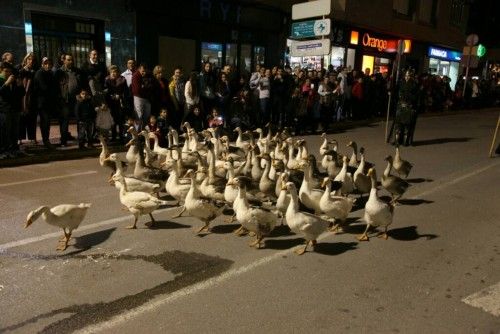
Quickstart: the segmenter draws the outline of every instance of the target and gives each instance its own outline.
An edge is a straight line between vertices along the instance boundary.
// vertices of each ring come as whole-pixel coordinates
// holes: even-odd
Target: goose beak
[[[32,219],[28,219],[25,224],[24,227],[24,228],[28,228],[33,222]]]

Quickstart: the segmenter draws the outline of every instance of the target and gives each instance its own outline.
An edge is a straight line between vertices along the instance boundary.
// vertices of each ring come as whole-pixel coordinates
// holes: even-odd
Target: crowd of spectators
[[[275,66],[267,68],[257,64],[253,73],[239,73],[230,64],[216,69],[211,63],[203,63],[201,72],[191,72],[184,75],[182,67],[175,68],[169,76],[159,64],[151,71],[145,63],[137,65],[134,59],[128,59],[123,72],[115,64],[106,69],[96,50],[92,50],[86,62],[80,68],[74,67],[72,54],[63,54],[55,62],[46,57],[38,61],[33,53],[27,54],[18,66],[10,52],[4,53],[0,65],[0,158],[13,157],[23,154],[22,145],[38,143],[36,127],[40,126],[41,142],[49,151],[55,148],[49,140],[50,122],[57,119],[61,135],[58,145],[65,146],[71,141],[77,141],[81,149],[92,147],[98,134],[106,136],[112,142],[125,143],[127,133],[125,125],[133,125],[140,129],[146,127],[160,135],[160,145],[167,145],[164,136],[170,127],[182,130],[185,121],[197,130],[212,127],[229,130],[236,128],[254,129],[270,122],[277,128],[289,127],[295,134],[326,132],[333,123],[373,118],[386,115],[391,81],[387,73],[371,73],[367,68],[363,72],[346,68],[315,70]],[[435,75],[422,74],[416,77],[418,88],[417,113],[437,112],[453,108],[474,108],[500,104],[500,80],[495,76],[487,79],[468,81],[464,95],[463,80],[459,80],[453,92],[449,78]],[[74,120],[78,123],[76,137],[68,131],[68,123]]]

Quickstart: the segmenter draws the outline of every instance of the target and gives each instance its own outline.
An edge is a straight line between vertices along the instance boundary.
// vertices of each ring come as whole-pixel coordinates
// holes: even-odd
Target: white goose
[[[407,178],[413,166],[411,163],[406,160],[401,159],[400,150],[399,146],[396,146],[396,150],[393,162],[393,167],[396,171],[401,177]]]
[[[323,194],[322,190],[317,189],[313,189],[312,184],[312,173],[313,175],[312,169],[313,169],[311,164],[307,164],[304,173],[303,181],[299,190],[299,198],[302,204],[308,208],[313,210],[318,215],[321,211],[319,204],[321,198]]]
[[[246,195],[246,184],[252,180],[245,177],[237,177],[233,179],[232,183],[238,186],[237,206],[235,207],[236,218],[241,224],[244,229],[255,233],[256,239],[255,241],[249,244],[249,246],[259,248],[265,236],[269,235],[276,225],[277,219],[276,215],[269,210],[259,207],[251,207],[248,202]]]
[[[352,193],[354,189],[354,185],[351,173],[347,172],[348,161],[346,156],[344,156],[343,159],[343,165],[341,170],[337,176],[335,176],[334,181],[338,181],[342,182],[342,186],[341,190],[342,194],[347,194]]]
[[[326,231],[329,225],[329,222],[315,215],[299,211],[299,205],[296,187],[293,182],[289,182],[285,185],[291,196],[291,200],[285,215],[287,224],[293,232],[303,235],[306,240],[305,247],[294,251],[299,255],[304,254],[310,244],[314,247],[317,243],[316,239],[324,232]]]
[[[197,187],[195,180],[194,170],[189,170],[186,176],[191,178],[191,185],[186,197],[185,202],[185,207],[186,211],[189,215],[197,218],[204,222],[204,224],[201,228],[197,230],[197,234],[203,231],[210,232],[209,225],[211,221],[221,214],[225,206],[211,199],[203,198],[200,191]]]
[[[134,217],[134,221],[133,225],[127,226],[128,229],[136,229],[136,225],[138,220],[141,215],[149,214],[151,221],[150,223],[146,223],[146,226],[151,227],[155,222],[152,212],[156,210],[160,205],[165,205],[169,202],[161,200],[154,196],[150,194],[145,192],[135,191],[129,192],[127,186],[126,180],[122,177],[119,195],[120,201],[125,207]]]
[[[335,224],[331,230],[336,231],[340,225],[345,221],[348,215],[351,211],[354,203],[354,199],[342,196],[335,196],[331,194],[332,190],[332,180],[326,176],[323,181],[322,187],[326,188],[320,201],[320,209],[328,216],[335,219]]]
[[[128,177],[124,176],[123,163],[115,152],[106,159],[115,163],[116,167],[116,171],[110,180],[111,185],[114,184],[117,189],[121,189],[119,184],[115,183],[121,183],[121,178],[124,177],[129,191],[139,191],[146,192],[150,194],[154,193],[158,194],[161,188],[159,184],[145,181],[132,177]]]
[[[47,206],[42,206],[30,212],[27,217],[25,227],[26,228],[28,227],[41,216],[45,222],[51,225],[59,227],[63,230],[64,236],[60,240],[59,246],[55,249],[63,251],[67,248],[73,230],[77,229],[80,224],[83,220],[87,212],[91,205],[90,203],[80,203],[79,205],[69,204],[63,204],[50,208]]]
[[[276,205],[275,205],[278,212],[278,216],[281,218],[281,223],[283,226],[283,222],[286,221],[285,216],[286,212],[291,200],[291,196],[289,195],[287,191],[286,184],[288,183],[288,179],[289,175],[288,172],[282,172],[279,176],[277,183],[280,187],[280,191],[277,198]]]
[[[371,168],[368,172],[368,174],[371,178],[371,189],[369,198],[365,206],[364,220],[366,221],[367,225],[365,230],[363,234],[357,238],[361,241],[368,241],[369,239],[367,232],[371,226],[378,227],[384,227],[384,232],[378,236],[388,239],[387,230],[388,226],[392,223],[393,219],[394,211],[394,205],[389,203],[385,203],[378,198],[377,191],[377,178],[375,169]]]
[[[366,193],[369,193],[371,188],[371,179],[369,176],[364,174],[365,162],[364,149],[362,146],[360,149],[360,161],[358,167],[355,172],[354,175],[353,179],[354,183],[356,189],[360,195],[361,196]]]

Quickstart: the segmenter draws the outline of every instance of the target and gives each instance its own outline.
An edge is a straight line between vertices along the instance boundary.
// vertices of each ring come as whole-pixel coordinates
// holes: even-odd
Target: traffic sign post
[[[474,46],[479,42],[479,38],[477,34],[471,34],[467,36],[466,41],[466,47],[464,47],[464,57],[463,61],[466,66],[466,70],[463,88],[463,91],[462,98],[465,98],[465,94],[468,77],[469,69],[471,65],[471,61],[473,57],[477,57],[477,49],[479,48]],[[474,53],[474,49],[476,50]],[[477,67],[477,63],[476,66],[474,67]]]

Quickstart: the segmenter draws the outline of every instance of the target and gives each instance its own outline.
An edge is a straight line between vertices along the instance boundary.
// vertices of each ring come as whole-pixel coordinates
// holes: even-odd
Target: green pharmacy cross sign
[[[330,19],[322,19],[320,20],[312,20],[292,23],[291,36],[293,38],[299,39],[302,38],[307,38],[326,35],[330,34]]]
[[[483,57],[486,53],[486,49],[484,45],[480,44],[477,47],[477,56],[479,57]]]

